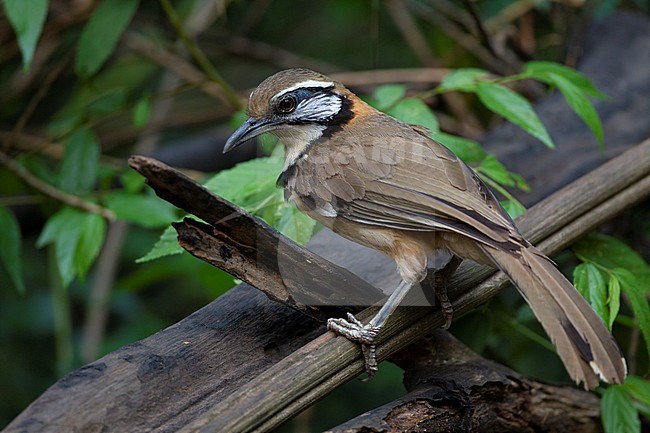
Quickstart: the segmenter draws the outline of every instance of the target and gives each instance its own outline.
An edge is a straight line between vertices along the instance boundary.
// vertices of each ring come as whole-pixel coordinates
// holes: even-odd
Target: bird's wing
[[[410,126],[388,118],[385,122],[391,122],[391,128],[382,128],[370,122],[365,131],[339,135],[325,142],[315,144],[305,157],[295,163],[288,191],[299,195],[305,203],[317,212],[363,224],[415,231],[428,231],[441,230],[455,232],[500,249],[514,247],[522,242],[511,220],[487,187],[472,170],[446,148]],[[387,129],[397,133],[390,136],[381,135],[381,131]]]

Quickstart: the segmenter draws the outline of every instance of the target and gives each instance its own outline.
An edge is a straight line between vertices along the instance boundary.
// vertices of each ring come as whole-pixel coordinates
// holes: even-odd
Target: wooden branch
[[[6,167],[29,186],[44,194],[69,206],[88,212],[97,214],[109,221],[113,221],[117,218],[113,211],[91,202],[87,201],[76,195],[70,194],[47,183],[35,176],[8,155],[4,151],[0,150],[0,163]]]
[[[342,338],[334,338],[328,333],[312,340],[324,331],[315,322],[279,303],[265,301],[266,296],[243,284],[177,324],[142,341],[120,349],[66,376],[49,389],[6,428],[5,432],[52,432],[108,428],[118,431],[142,432],[149,431],[202,431],[269,430],[363,370],[358,346]],[[594,181],[593,173],[558,194],[558,207],[552,197],[539,208],[532,208],[526,218],[529,225],[524,234],[546,239],[545,252],[555,251],[580,234],[635,203],[650,192],[649,153],[650,141],[646,141],[595,172],[600,181]],[[408,308],[400,311],[388,324],[378,351],[379,358],[384,359],[442,324],[441,315],[426,308]],[[477,269],[465,265],[457,275],[457,290],[452,293],[456,310],[460,314],[485,301],[507,283],[505,277],[497,273],[471,292],[463,291],[491,273],[489,269]],[[581,216],[562,224],[578,226],[579,232],[563,230],[551,237],[545,228],[555,223],[556,218],[564,219],[564,209],[571,206],[586,210]],[[218,206],[196,195],[194,202],[203,207]],[[374,275],[371,267],[358,269],[369,279]],[[348,252],[342,261],[350,261],[359,251]],[[621,179],[631,187],[621,187]],[[600,194],[611,197],[604,201]]]
[[[182,432],[261,431],[269,430],[303,409],[342,383],[363,372],[363,363],[358,345],[343,338],[334,338],[333,333],[326,333],[268,369],[240,388],[237,393],[228,397],[203,416],[182,430]],[[597,170],[585,176],[547,200],[539,207],[534,207],[527,212],[527,222],[521,231],[526,237],[547,239],[538,247],[547,254],[553,254],[593,228],[650,195],[650,138]],[[383,360],[441,326],[444,322],[439,310],[412,307],[400,309],[387,324],[380,335],[377,351],[378,359]],[[509,283],[504,274],[499,272],[485,280],[494,270],[474,265],[465,265],[451,281],[454,310],[457,316],[465,314],[485,302]],[[578,218],[570,212],[563,216],[568,204],[584,211]],[[556,219],[562,221],[563,229],[553,233],[552,227],[557,227]],[[367,318],[375,312],[369,308],[358,317]],[[620,172],[629,173],[618,178]]]
[[[372,431],[413,431],[433,431],[440,432],[463,431],[480,432],[509,431],[550,431],[587,433],[601,430],[600,415],[600,401],[595,394],[572,387],[556,386],[542,383],[524,376],[508,368],[478,356],[447,332],[437,329],[431,336],[420,340],[390,359],[405,370],[405,384],[409,393],[387,404],[367,412],[332,429],[327,433],[358,433]]]
[[[263,291],[270,297],[316,319],[326,319],[336,312],[342,313],[345,306],[364,306],[371,305],[383,298],[383,293],[349,271],[333,264],[293,242],[262,221],[235,205],[215,195],[180,172],[156,160],[141,156],[132,156],[129,161],[130,165],[148,179],[148,183],[160,197],[211,224],[209,225],[188,219],[174,225],[178,232],[180,244],[195,256],[223,269]]]
[[[6,427],[5,433],[80,431],[174,432],[214,410],[218,403],[240,392],[241,387],[325,331],[319,323],[280,303],[270,301],[266,295],[243,283],[176,324],[134,344],[123,347],[67,375],[47,390]],[[524,174],[532,186],[532,193],[523,198],[528,205],[549,194],[650,135],[650,123],[637,121],[648,111],[648,100],[640,90],[648,86],[641,52],[648,37],[638,29],[647,27],[647,18],[629,15],[617,15],[598,24],[586,46],[582,69],[603,92],[614,97],[609,101],[595,103],[604,125],[606,146],[604,157],[599,153],[592,134],[569,110],[561,95],[555,94],[541,101],[535,107],[545,124],[552,125],[554,138],[561,145],[552,152],[512,125],[503,123],[482,142],[512,169]],[[391,287],[391,261],[323,230],[309,247],[380,287]],[[354,374],[351,369],[361,370],[359,364],[337,369],[332,375],[326,370],[299,397],[288,397],[291,403],[272,416],[267,415],[260,427],[276,425]],[[646,194],[649,188],[641,184],[634,188],[621,189],[605,204],[584,215],[604,213],[610,216],[619,209],[632,206],[640,194]],[[551,210],[545,223],[551,223],[581,198],[577,190],[554,214]],[[436,313],[408,330],[429,329],[441,320]],[[341,359],[357,355],[357,349],[352,346],[339,354]],[[561,233],[552,241],[561,244],[570,240]],[[323,353],[300,352],[314,361]],[[614,171],[602,183],[617,181],[618,174]],[[281,395],[286,388],[279,387],[270,391],[271,396]],[[611,53],[617,53],[616,61],[603,62],[603,55],[611,59]],[[410,313],[417,316],[420,309],[410,308]],[[387,344],[396,344],[397,336],[389,340]],[[571,223],[582,227],[580,218]],[[380,80],[392,80],[389,73]],[[359,80],[375,79],[372,74]],[[541,231],[537,237],[549,237]],[[268,407],[266,398],[260,407]],[[391,349],[385,345],[381,353]],[[469,273],[458,276],[469,278]]]

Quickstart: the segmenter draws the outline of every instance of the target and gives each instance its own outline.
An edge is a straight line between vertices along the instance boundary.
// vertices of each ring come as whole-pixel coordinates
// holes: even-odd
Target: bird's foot
[[[327,324],[327,329],[345,337],[350,340],[360,343],[364,357],[366,371],[369,379],[377,372],[376,349],[375,341],[380,328],[368,324],[364,324],[357,319],[352,313],[347,313],[347,319],[337,318],[329,318]]]

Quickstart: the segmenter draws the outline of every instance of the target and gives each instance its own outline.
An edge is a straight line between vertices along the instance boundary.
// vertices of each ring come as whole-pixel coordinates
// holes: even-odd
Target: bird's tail
[[[506,252],[482,245],[483,250],[517,287],[551,339],[570,376],[577,383],[582,382],[587,390],[599,385],[599,378],[608,383],[622,383],[627,373],[626,362],[615,340],[600,318],[569,281],[560,273],[551,260],[531,245],[521,247],[518,253]]]

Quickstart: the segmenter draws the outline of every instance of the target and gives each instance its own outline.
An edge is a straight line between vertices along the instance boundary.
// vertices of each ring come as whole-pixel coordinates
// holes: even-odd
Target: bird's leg
[[[332,331],[349,339],[361,343],[365,360],[366,370],[370,377],[377,371],[377,366],[375,350],[376,350],[375,342],[377,335],[388,318],[399,305],[410,289],[411,285],[402,280],[375,316],[365,325],[348,312],[347,319],[337,318],[330,318],[327,323],[327,328]]]
[[[453,255],[447,264],[441,269],[435,271],[429,270],[425,278],[420,284],[426,290],[431,290],[435,295],[435,297],[440,306],[443,317],[445,320],[444,329],[448,329],[451,324],[453,317],[453,307],[447,295],[447,288],[448,282],[462,261],[459,257]]]

